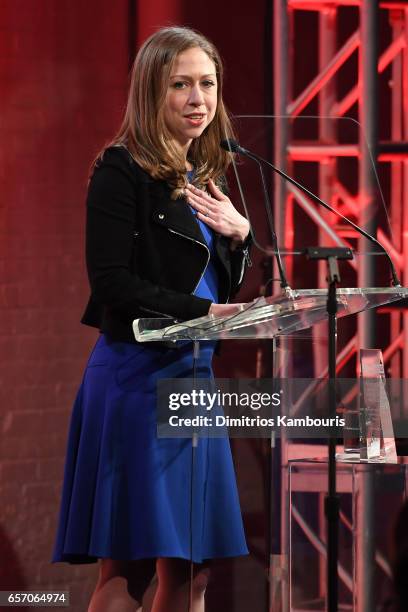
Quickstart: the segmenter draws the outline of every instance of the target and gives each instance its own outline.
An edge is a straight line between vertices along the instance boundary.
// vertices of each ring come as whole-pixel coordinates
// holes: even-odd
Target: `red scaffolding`
[[[408,284],[408,211],[404,205],[408,201],[408,2],[363,0],[274,0],[274,50],[275,114],[277,118],[275,124],[275,162],[279,167],[290,169],[294,162],[301,163],[319,162],[319,195],[378,238],[390,252],[404,285]],[[335,233],[343,244],[355,243],[360,251],[369,250],[363,239],[359,239],[352,228],[340,224],[336,217],[314,209],[314,204],[278,179],[275,189],[275,211],[277,227],[283,248],[290,250],[294,245],[297,230],[293,223],[294,207],[301,206],[318,227],[321,244],[333,244]],[[296,39],[293,32],[296,11],[315,11],[318,15],[318,56],[316,60],[316,75],[295,98],[292,93]],[[402,349],[408,345],[408,313],[404,311],[387,311],[383,309],[380,314],[390,318],[389,344],[384,349],[384,358],[392,377],[408,377],[408,352]],[[387,207],[393,235],[392,241],[387,228],[378,221],[374,202],[377,189],[372,162],[374,158],[376,164],[390,164],[390,187]],[[300,142],[291,140],[289,124],[294,118],[307,115],[310,103],[318,100],[319,132],[316,141]],[[372,346],[374,339],[375,313],[361,315],[354,337],[348,343],[348,350],[338,366],[343,367],[359,346]],[[380,82],[379,75],[391,69],[389,116],[380,119],[389,123],[390,140],[381,143],[378,138],[378,103]],[[362,127],[362,136],[367,140],[345,143],[339,141],[334,119],[345,117],[351,112]],[[354,83],[341,99],[336,99],[336,79],[340,70],[354,54],[358,54],[358,68]],[[337,41],[338,11],[348,9],[359,14],[359,26],[339,48]],[[354,264],[356,286],[371,286],[375,285],[373,258],[359,258]],[[342,157],[357,158],[359,175],[351,180],[359,186],[353,193],[339,176],[338,161]],[[382,53],[378,52],[378,11],[387,12],[392,39]],[[319,286],[324,286],[324,266],[319,275]],[[294,262],[289,260],[287,266],[290,279]]]
[[[318,163],[318,192],[320,197],[374,235],[390,252],[403,285],[408,283],[408,1],[344,0],[274,0],[274,68],[275,164],[292,174],[303,164]],[[376,344],[376,328],[387,329],[387,343],[382,346],[385,366],[393,378],[408,378],[408,311],[404,309],[384,309],[358,316],[352,334],[341,343],[337,364],[338,373],[353,360],[359,347],[371,347]],[[297,233],[303,230],[294,221],[298,207],[304,211],[314,225],[321,245],[350,245],[362,252],[369,250],[364,240],[349,226],[343,225],[336,216],[324,213],[302,194],[279,179],[275,181],[275,214],[276,226],[282,248],[290,252],[296,244]],[[293,33],[300,11],[313,11],[318,22],[318,42],[314,76],[295,97],[293,91],[297,38]],[[353,610],[371,611],[373,593],[366,570],[371,561],[363,556],[374,552],[361,541],[353,584],[343,581],[353,592]],[[311,530],[295,506],[291,515],[320,555],[320,595],[324,598],[326,592],[324,564],[325,550],[325,529],[321,495],[319,526]],[[293,139],[293,119],[310,115],[310,105],[318,103],[318,132],[315,140],[301,141]],[[360,257],[351,262],[350,272],[355,286],[376,286],[374,257]],[[377,165],[388,164],[389,184],[386,200],[387,215],[379,216],[375,200],[378,188],[373,162]],[[346,143],[339,136],[335,121],[349,116],[361,124],[360,138]],[[339,73],[349,60],[355,62],[354,81],[344,95],[337,97]],[[339,11],[350,11],[350,22],[359,23],[345,41],[339,44]],[[381,141],[378,136],[379,115],[378,100],[386,95],[389,101],[387,113],[381,115],[381,124],[389,126],[387,141]],[[341,158],[355,159],[355,174],[348,185],[339,171]],[[370,499],[363,494],[359,508],[368,534],[373,514],[369,510]],[[389,39],[385,48],[379,50],[378,22],[388,21]],[[326,361],[321,350],[314,355],[315,371],[324,376]],[[286,260],[289,282],[293,283],[294,260],[288,256]],[[390,571],[387,562],[375,551],[376,562],[386,573]],[[318,275],[318,286],[325,287],[325,267],[320,267]],[[282,516],[282,543],[288,537],[286,519]],[[284,448],[281,463],[286,464],[290,452]],[[387,82],[383,76],[391,74]]]

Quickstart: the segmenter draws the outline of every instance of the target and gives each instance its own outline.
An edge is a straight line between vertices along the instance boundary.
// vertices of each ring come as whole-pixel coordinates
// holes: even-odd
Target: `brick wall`
[[[64,0],[2,0],[0,7],[0,185],[0,335],[1,372],[0,403],[1,411],[0,474],[0,589],[71,588],[72,611],[83,612],[95,579],[96,566],[87,567],[50,564],[59,500],[68,423],[72,404],[89,349],[97,334],[78,324],[88,293],[83,250],[84,204],[88,166],[94,155],[118,125],[126,95],[128,59],[128,0],[98,0],[81,3]]]

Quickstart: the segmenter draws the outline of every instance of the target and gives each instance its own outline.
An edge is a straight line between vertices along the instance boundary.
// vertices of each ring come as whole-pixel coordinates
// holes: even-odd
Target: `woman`
[[[157,439],[155,417],[155,389],[158,378],[192,376],[193,360],[191,342],[182,343],[180,347],[136,343],[132,331],[132,320],[142,317],[168,317],[184,321],[209,314],[233,314],[237,308],[225,303],[237,293],[248,257],[249,225],[222,190],[230,156],[218,146],[221,139],[233,134],[222,99],[222,65],[217,51],[205,37],[187,28],[173,27],[159,30],[144,43],[135,60],[125,118],[117,136],[96,160],[87,198],[87,264],[92,294],[81,322],[97,327],[102,333],[92,353],[74,407],[70,429],[59,525],[53,560],[80,563],[100,561],[100,577],[89,607],[92,612],[137,609],[155,572],[158,580],[152,608],[154,612],[187,610],[190,596],[193,611],[203,611],[208,559],[247,554],[228,439],[200,439],[192,465],[191,439]],[[213,343],[204,343],[195,367],[199,376],[210,377]],[[189,593],[190,559],[195,563],[193,587]]]

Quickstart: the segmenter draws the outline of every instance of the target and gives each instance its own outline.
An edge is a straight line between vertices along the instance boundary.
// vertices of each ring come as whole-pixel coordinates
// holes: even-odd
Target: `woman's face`
[[[213,119],[216,111],[217,103],[217,82],[215,64],[201,48],[193,47],[179,54],[175,61],[170,76],[164,106],[164,120],[167,128],[174,138],[174,143],[187,152],[192,140],[200,136]]]

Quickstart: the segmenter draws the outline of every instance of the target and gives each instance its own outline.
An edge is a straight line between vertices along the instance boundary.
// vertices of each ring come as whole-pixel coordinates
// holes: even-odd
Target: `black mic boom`
[[[225,150],[234,153],[238,153],[247,157],[257,162],[265,163],[281,176],[287,181],[295,186],[310,197],[315,202],[326,209],[335,214],[348,224],[352,226],[355,230],[371,242],[381,249],[387,258],[390,266],[392,277],[393,286],[401,286],[401,283],[397,275],[394,264],[388,252],[385,248],[375,237],[368,233],[363,229],[348,218],[343,215],[297,181],[267,160],[253,153],[242,147],[234,139],[226,139],[221,141],[220,146]]]
[[[246,150],[241,147],[235,140],[231,139],[225,139],[220,142],[220,145],[224,150],[235,153],[245,152],[246,154]]]

